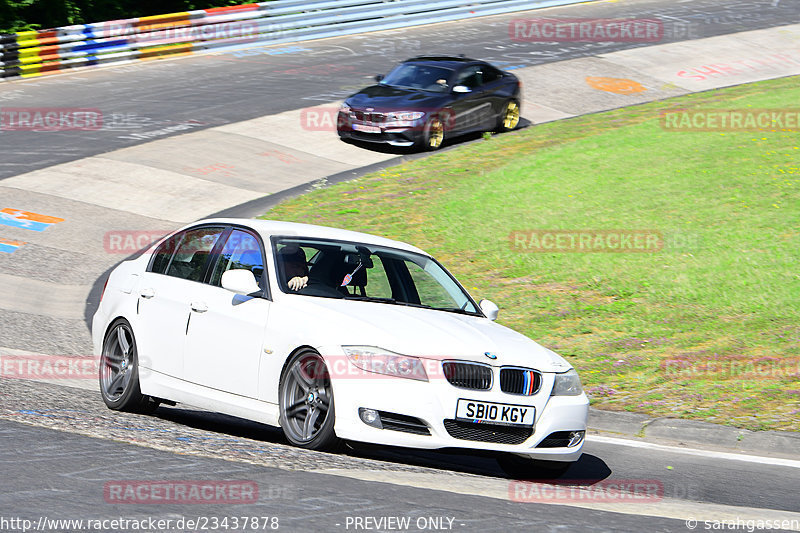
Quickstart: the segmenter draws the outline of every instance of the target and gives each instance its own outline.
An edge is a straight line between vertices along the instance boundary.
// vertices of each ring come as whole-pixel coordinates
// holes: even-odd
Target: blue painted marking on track
[[[8,243],[0,242],[0,252],[12,254],[10,253],[14,253],[17,249],[19,249],[21,245],[17,245]]]
[[[42,232],[53,224],[19,218],[7,213],[0,212],[0,224],[8,226]]]

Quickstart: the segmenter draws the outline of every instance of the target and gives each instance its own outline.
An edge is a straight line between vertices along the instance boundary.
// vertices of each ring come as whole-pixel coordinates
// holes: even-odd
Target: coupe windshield
[[[323,297],[371,301],[389,304],[428,308],[467,314],[479,314],[477,306],[450,274],[435,261],[423,255],[391,248],[350,242],[287,237],[273,237],[273,247],[280,287],[284,293]]]
[[[423,64],[414,64],[404,63],[399,65],[388,74],[380,83],[398,87],[417,89],[434,92],[446,92],[449,88],[448,82],[453,73],[450,69]]]

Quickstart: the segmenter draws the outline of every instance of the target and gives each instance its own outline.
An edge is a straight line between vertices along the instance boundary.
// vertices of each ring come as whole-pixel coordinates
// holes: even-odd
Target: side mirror
[[[455,93],[470,93],[471,89],[466,86],[462,85],[457,85],[453,87],[452,92]]]
[[[384,75],[380,74],[375,76],[375,80],[376,82],[380,82],[384,79]]]
[[[495,321],[497,318],[499,312],[499,308],[494,302],[484,299],[479,302],[480,307],[482,311],[490,320]]]
[[[256,280],[254,275],[250,270],[242,269],[234,269],[225,272],[222,276],[221,281],[221,286],[225,289],[241,295],[249,295],[261,290]]]

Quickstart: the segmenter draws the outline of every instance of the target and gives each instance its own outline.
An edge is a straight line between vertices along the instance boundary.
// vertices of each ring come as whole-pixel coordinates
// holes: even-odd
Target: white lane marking
[[[703,529],[705,521],[716,522],[757,521],[766,519],[787,521],[788,530],[800,531],[800,513],[762,508],[745,507],[667,498],[650,502],[619,499],[598,499],[593,497],[592,486],[576,487],[576,492],[572,497],[540,498],[526,503],[568,506],[631,515],[656,517],[686,521],[697,521]],[[511,502],[515,501],[516,487],[519,483],[525,486],[530,483],[465,474],[394,471],[347,470],[337,469],[318,469],[310,471],[366,481],[379,482],[412,487],[443,491],[460,494],[492,498]]]
[[[636,441],[625,439],[595,435],[588,435],[585,439],[589,442],[593,442],[624,446],[675,453],[712,458],[778,466],[784,466],[794,468],[800,468],[800,461],[788,459],[715,451],[665,445],[642,441]]]

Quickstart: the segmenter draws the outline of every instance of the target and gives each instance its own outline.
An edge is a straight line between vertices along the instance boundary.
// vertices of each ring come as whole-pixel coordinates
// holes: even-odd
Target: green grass
[[[334,226],[377,234],[417,244],[441,260],[477,298],[491,298],[502,307],[499,321],[558,351],[576,366],[595,407],[692,418],[756,429],[800,430],[800,133],[788,131],[750,132],[670,132],[660,128],[659,112],[671,105],[690,108],[795,108],[800,99],[800,78],[794,77],[752,84],[535,126],[473,143],[286,201],[264,217]],[[511,246],[509,232],[532,229],[598,230],[603,229],[656,230],[664,236],[665,248],[655,253],[525,253]]]

